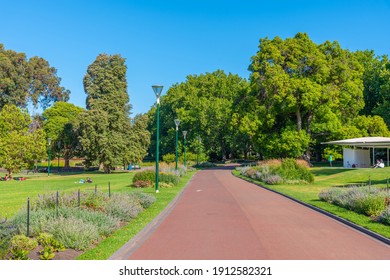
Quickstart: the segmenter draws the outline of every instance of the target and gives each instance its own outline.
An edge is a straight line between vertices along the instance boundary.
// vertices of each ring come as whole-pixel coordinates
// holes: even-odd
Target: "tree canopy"
[[[267,38],[260,40],[259,50],[256,55],[252,57],[252,62],[249,68],[251,72],[251,91],[241,98],[240,110],[241,114],[239,123],[242,130],[252,136],[253,141],[259,152],[265,156],[282,157],[296,157],[304,154],[308,160],[311,153],[309,147],[337,134],[344,124],[348,124],[357,116],[364,105],[362,76],[363,68],[352,53],[341,48],[337,42],[327,42],[317,45],[304,33],[298,33],[292,38],[283,39],[276,37],[271,40]],[[252,110],[245,110],[248,106]]]
[[[181,122],[179,127],[180,131],[188,130],[188,147],[191,148],[191,142],[195,141],[197,136],[201,136],[205,151],[212,159],[222,159],[227,157],[232,153],[233,141],[233,129],[230,124],[232,113],[234,103],[239,93],[246,90],[248,86],[247,80],[241,78],[237,75],[227,74],[220,70],[214,72],[197,75],[189,75],[185,82],[173,85],[161,99],[160,119],[161,139],[161,155],[175,152],[175,126],[174,119],[179,118]],[[154,135],[156,126],[155,109],[149,111],[149,126]],[[152,140],[153,147],[156,143]],[[182,138],[181,131],[179,136]]]
[[[126,165],[133,161],[139,161],[142,156],[146,153],[146,147],[149,143],[150,135],[146,130],[145,119],[141,117],[136,117],[133,125],[131,124],[130,113],[131,106],[129,102],[129,98],[127,90],[126,70],[125,59],[118,55],[113,55],[101,54],[96,59],[88,68],[87,72],[84,78],[84,88],[87,95],[86,104],[88,109],[80,114],[78,129],[79,140],[88,165],[96,163],[102,166],[105,172],[109,172],[118,165]]]
[[[50,107],[54,102],[61,101],[67,101],[69,98],[69,91],[59,85],[61,80],[57,75],[57,70],[53,67],[44,59],[37,56],[27,59],[25,54],[16,52],[12,50],[5,50],[4,46],[0,43],[0,109],[7,104],[13,104],[24,109],[30,103],[35,107],[40,106],[44,109]]]
[[[66,102],[57,102],[51,107],[45,110],[42,115],[44,119],[44,128],[47,137],[52,139],[52,143],[51,150],[53,154],[61,154],[65,161],[65,168],[69,168],[69,161],[75,154],[78,148],[79,144],[75,128],[79,116],[85,109]]]
[[[32,168],[37,160],[41,160],[46,154],[46,141],[44,129],[32,127],[30,117],[25,109],[20,109],[13,105],[5,105],[0,112],[0,165],[7,170],[11,177],[13,172],[18,172],[23,168]]]

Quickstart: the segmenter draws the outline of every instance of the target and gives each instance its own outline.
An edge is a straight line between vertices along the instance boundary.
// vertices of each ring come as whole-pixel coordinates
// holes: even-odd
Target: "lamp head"
[[[51,141],[52,139],[51,138],[47,138],[48,145],[51,145]]]
[[[186,136],[188,131],[183,131],[183,135],[186,140]]]
[[[179,119],[175,119],[174,121],[176,126],[176,130],[177,130],[179,125],[180,125],[180,120]]]
[[[153,85],[152,87],[155,94],[158,100],[160,98],[163,88],[163,86],[159,85]]]

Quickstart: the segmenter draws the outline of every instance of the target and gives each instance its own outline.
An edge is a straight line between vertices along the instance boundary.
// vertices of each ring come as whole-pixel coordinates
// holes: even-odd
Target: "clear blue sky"
[[[211,72],[220,69],[248,78],[250,74],[247,70],[251,57],[257,53],[259,38],[279,36],[283,38],[292,37],[298,32],[306,32],[315,43],[337,40],[345,48],[352,50],[374,50],[377,55],[390,54],[390,0],[366,1],[298,1],[267,1],[243,0],[237,1],[207,0],[185,1],[119,0],[101,1],[97,0],[41,1],[0,0],[0,42],[8,49],[26,53],[28,57],[39,56],[49,61],[50,65],[57,69],[63,86],[71,91],[70,102],[85,108],[85,94],[83,89],[82,80],[87,68],[100,53],[119,54],[126,58],[128,89],[133,114],[147,112],[156,101],[151,87],[152,83],[165,85],[163,94],[172,84],[184,81],[187,75]]]

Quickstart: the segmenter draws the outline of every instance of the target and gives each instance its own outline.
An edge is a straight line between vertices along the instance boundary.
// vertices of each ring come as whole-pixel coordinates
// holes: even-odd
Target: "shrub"
[[[153,196],[152,195],[141,192],[135,192],[131,194],[138,199],[141,206],[145,209],[147,208],[156,201],[156,198]]]
[[[314,181],[314,177],[312,173],[310,173],[309,169],[306,167],[300,164],[298,164],[296,160],[287,158],[287,159],[282,160],[282,164],[276,169],[276,173],[278,173],[283,179],[288,180],[300,180],[311,183]]]
[[[105,204],[101,209],[103,211],[93,211],[90,209],[67,208],[63,208],[59,209],[59,218],[70,219],[78,219],[82,221],[95,227],[99,234],[103,236],[107,236],[119,227],[120,219],[117,217],[110,215],[110,213],[106,213]]]
[[[151,187],[153,183],[151,181],[147,181],[139,180],[133,183],[133,185],[134,187],[139,188],[146,188]]]
[[[133,184],[138,181],[146,181],[155,182],[155,178],[156,174],[155,171],[149,170],[144,170],[146,171],[142,171],[135,173],[135,174],[133,178]]]
[[[320,191],[319,197],[323,200],[359,213],[364,214],[370,216],[378,216],[386,207],[386,193],[377,188],[373,187],[355,187],[341,188],[343,187],[334,187],[328,190]]]
[[[139,184],[135,182],[142,181],[149,181],[153,183],[155,183],[155,171],[146,170],[146,171],[139,172],[134,175],[133,180],[133,186]],[[172,173],[159,172],[159,182],[170,183],[174,185],[177,185],[180,181],[180,177]]]
[[[378,222],[380,222],[386,225],[390,225],[390,208],[389,206],[383,211],[382,211],[378,218]]]
[[[269,175],[268,177],[264,178],[264,182],[271,185],[274,185],[283,183],[283,179],[278,175]]]
[[[176,158],[175,154],[164,154],[162,158],[164,162],[170,164],[168,163],[172,163],[175,162]]]
[[[91,246],[93,242],[97,241],[100,236],[97,228],[90,223],[86,223],[82,220],[74,217],[64,218],[65,217],[60,217],[52,221],[49,225],[47,230],[57,239],[64,244],[64,246],[68,248],[72,248],[76,250],[84,250]]]
[[[143,208],[140,203],[138,198],[130,194],[122,193],[118,193],[120,194],[114,193],[111,197],[105,206],[104,209],[106,213],[114,217],[123,221],[130,221],[138,216],[138,214],[142,212]]]
[[[174,185],[175,186],[179,184],[180,180],[179,176],[174,175],[176,174],[168,173],[161,173],[160,172],[159,177],[160,182]]]
[[[41,233],[37,238],[38,243],[44,247],[50,247],[52,252],[57,252],[65,250],[65,246],[59,241],[56,239],[55,239],[53,235],[48,233]]]
[[[24,235],[15,235],[11,240],[11,248],[10,253],[12,254],[12,258],[15,259],[24,260],[28,259],[27,254],[28,256],[29,252],[38,246],[38,242],[34,239],[32,239]]]

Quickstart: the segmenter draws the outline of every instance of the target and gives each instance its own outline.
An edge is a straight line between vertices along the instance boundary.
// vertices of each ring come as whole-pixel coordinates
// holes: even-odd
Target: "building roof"
[[[321,143],[324,144],[329,144],[340,145],[349,146],[360,147],[373,148],[371,147],[378,148],[390,148],[390,138],[388,137],[363,137],[359,138],[356,138],[341,140],[326,142]]]

